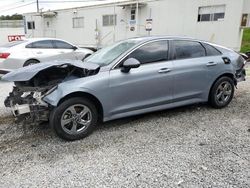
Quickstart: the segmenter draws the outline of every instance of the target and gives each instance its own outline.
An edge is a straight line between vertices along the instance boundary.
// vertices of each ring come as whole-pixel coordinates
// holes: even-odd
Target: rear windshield
[[[21,40],[19,41],[14,41],[7,43],[3,45],[0,45],[0,47],[8,48],[21,44],[28,41],[24,40]]]

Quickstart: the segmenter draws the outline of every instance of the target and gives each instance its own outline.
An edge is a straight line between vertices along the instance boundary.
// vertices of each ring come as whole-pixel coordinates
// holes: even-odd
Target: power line
[[[49,3],[73,3],[86,2],[90,2],[103,1],[107,1],[105,0],[72,0],[74,1],[67,0],[63,0],[61,1],[39,1],[40,5],[42,2],[43,4],[46,3],[46,4]]]
[[[70,1],[70,0],[54,1],[41,1],[39,0],[39,3],[38,0],[33,0],[32,2],[24,4],[21,5],[8,8],[7,9],[5,8],[1,10],[1,7],[0,9],[1,13],[4,12],[11,10],[16,9],[30,5],[36,3],[37,5],[37,9],[39,9],[39,4],[57,3],[76,3],[83,2],[81,3],[87,2],[91,2],[104,1],[106,0],[76,0]],[[7,5],[9,6],[13,5],[17,3],[24,2],[23,0],[21,0],[21,1]]]
[[[5,12],[11,10],[23,7],[36,3],[36,1],[35,1],[25,4],[14,7],[13,7],[6,9],[1,10],[1,12]]]
[[[19,1],[17,1],[14,3],[7,4],[3,6],[0,6],[0,8],[3,8],[14,5],[17,3],[24,2],[21,0]]]

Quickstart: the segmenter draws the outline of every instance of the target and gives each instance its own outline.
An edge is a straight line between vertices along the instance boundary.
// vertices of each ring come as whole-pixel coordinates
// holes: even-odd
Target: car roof
[[[26,38],[25,40],[29,41],[30,42],[38,41],[43,40],[60,40],[64,41],[64,40],[56,38]]]
[[[167,39],[172,40],[170,39],[181,40],[190,40],[194,41],[207,42],[202,40],[201,40],[190,37],[182,36],[145,36],[141,37],[134,37],[129,39],[136,39],[142,42],[145,41],[155,40],[162,39]]]

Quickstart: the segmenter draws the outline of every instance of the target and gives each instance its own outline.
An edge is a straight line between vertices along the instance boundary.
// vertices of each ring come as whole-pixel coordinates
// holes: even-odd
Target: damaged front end
[[[3,80],[9,81],[13,81],[15,85],[12,92],[10,92],[4,103],[6,107],[10,107],[13,114],[19,122],[38,123],[44,121],[48,121],[50,113],[53,108],[54,107],[44,101],[43,98],[55,90],[60,83],[65,82],[71,80],[89,76],[97,74],[99,71],[99,66],[94,64],[84,63],[80,61],[53,61],[51,62],[43,63],[34,65],[27,67],[21,68],[9,73],[2,77]]]

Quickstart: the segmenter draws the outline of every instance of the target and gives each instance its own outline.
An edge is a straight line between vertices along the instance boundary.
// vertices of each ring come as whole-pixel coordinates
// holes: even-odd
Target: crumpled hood
[[[83,62],[79,60],[55,60],[57,61],[52,61],[40,63],[33,65],[25,67],[20,68],[10,72],[2,77],[3,80],[10,81],[27,81],[31,79],[37,74],[41,71],[49,68],[54,67],[73,66],[84,69],[91,70],[95,70],[99,68],[99,65],[94,64],[90,63]]]

